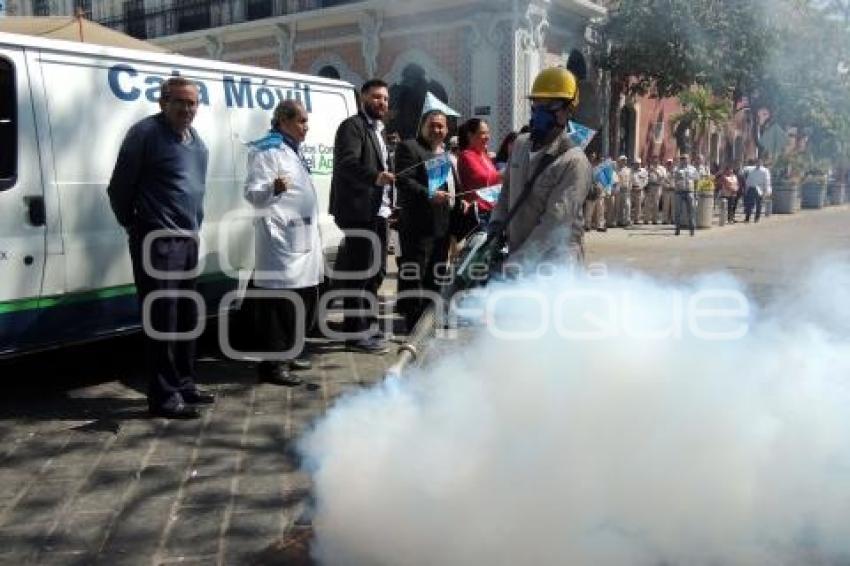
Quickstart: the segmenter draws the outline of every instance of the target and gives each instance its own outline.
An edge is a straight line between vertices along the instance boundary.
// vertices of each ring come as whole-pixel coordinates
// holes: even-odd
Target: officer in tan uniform
[[[534,81],[530,95],[532,109],[531,132],[517,137],[505,175],[499,201],[491,217],[490,232],[507,230],[509,257],[512,261],[583,261],[583,245],[584,231],[583,206],[592,183],[592,168],[583,150],[570,140],[566,126],[578,103],[579,93],[576,77],[567,69],[555,67],[542,70]],[[526,199],[520,203],[510,223],[506,227],[504,222],[510,210],[517,205],[524,188],[531,177],[535,179]]]
[[[632,176],[632,170],[628,165],[628,158],[624,155],[620,155],[617,160],[617,168],[618,184],[619,190],[616,194],[615,201],[615,221],[617,226],[625,227],[631,225],[631,198]]]
[[[673,177],[674,169],[674,164],[672,159],[667,159],[665,165],[666,174],[663,181],[662,186],[661,206],[662,212],[662,223],[667,224],[672,224],[675,216],[675,185]]]
[[[643,214],[644,193],[648,182],[648,173],[647,168],[643,167],[641,158],[637,157],[634,161],[634,167],[632,171],[632,183],[630,196],[631,202],[631,222],[638,225],[644,221]]]
[[[661,165],[657,156],[650,157],[650,166],[648,172],[648,179],[645,198],[645,214],[647,223],[657,224],[659,217],[659,205],[661,201],[662,190],[667,182],[667,170]]]

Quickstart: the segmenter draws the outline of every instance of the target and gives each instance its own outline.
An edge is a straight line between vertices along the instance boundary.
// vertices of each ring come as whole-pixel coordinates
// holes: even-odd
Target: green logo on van
[[[333,147],[322,144],[315,145],[306,143],[301,145],[300,149],[311,170],[314,175],[331,175],[333,170]]]

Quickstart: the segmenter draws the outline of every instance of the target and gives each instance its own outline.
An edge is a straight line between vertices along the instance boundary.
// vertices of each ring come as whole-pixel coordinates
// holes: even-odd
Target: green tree
[[[694,142],[692,150],[696,153],[706,154],[709,135],[712,126],[719,126],[725,123],[730,116],[731,111],[729,100],[715,98],[706,87],[696,86],[679,94],[679,100],[683,111],[672,118],[671,125],[675,131],[681,132],[688,128],[692,133],[692,138]],[[681,141],[681,136],[677,136],[677,140]]]
[[[649,94],[660,97],[674,96],[696,84],[706,86],[718,95],[745,94],[761,74],[762,67],[775,39],[773,31],[766,23],[761,6],[761,0],[622,0],[613,7],[608,18],[596,25],[597,40],[594,61],[598,67],[610,71],[613,81],[624,83],[625,90],[633,94]]]
[[[774,23],[780,40],[775,53],[753,91],[751,103],[754,108],[770,108],[773,119],[785,128],[796,128],[799,146],[806,142],[807,150],[819,158],[827,158],[835,162],[846,161],[850,150],[850,33],[843,12],[835,11],[847,6],[848,2],[821,2],[794,0],[778,1]]]
[[[596,25],[594,61],[597,67],[610,72],[611,84],[610,132],[613,139],[619,127],[617,108],[621,94],[647,94],[661,98],[675,96],[695,85],[704,86],[717,96],[736,101],[750,93],[764,73],[764,64],[776,38],[764,14],[761,3],[769,0],[621,0],[612,7],[608,18]]]

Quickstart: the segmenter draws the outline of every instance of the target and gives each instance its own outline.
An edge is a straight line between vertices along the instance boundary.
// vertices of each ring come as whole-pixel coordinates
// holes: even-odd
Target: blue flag
[[[494,185],[482,188],[476,191],[476,195],[483,200],[492,205],[495,206],[500,196],[502,185],[501,184],[497,185]]]
[[[572,141],[583,149],[586,149],[588,145],[596,134],[596,131],[576,122],[569,121],[568,125],[569,129],[568,135]]]
[[[421,114],[424,115],[433,110],[439,110],[449,117],[460,117],[461,115],[456,111],[447,105],[430,92],[427,91]]]
[[[433,197],[437,190],[441,187],[446,184],[451,173],[451,163],[448,153],[442,153],[431,159],[425,161],[425,166],[427,171],[428,179],[429,198]]]
[[[615,166],[613,161],[609,159],[599,165],[594,169],[593,176],[593,181],[601,186],[606,193],[610,193],[613,187],[614,182]]]

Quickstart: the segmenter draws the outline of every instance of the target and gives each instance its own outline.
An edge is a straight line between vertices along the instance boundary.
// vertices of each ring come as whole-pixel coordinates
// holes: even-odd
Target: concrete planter
[[[827,185],[825,178],[814,178],[804,182],[801,188],[801,207],[805,209],[819,209],[823,207],[826,199]]]
[[[714,205],[714,197],[712,192],[697,192],[696,195],[697,200],[696,221],[696,227],[702,229],[711,228],[713,223]]]
[[[772,202],[772,213],[777,214],[791,214],[796,212],[798,197],[798,185],[790,181],[781,181],[773,187]]]
[[[833,206],[843,204],[845,200],[846,185],[842,183],[833,182],[828,185],[827,194],[827,200],[828,204]]]

